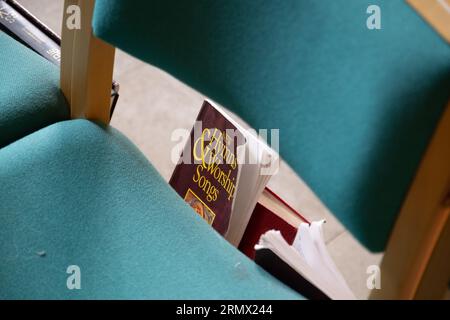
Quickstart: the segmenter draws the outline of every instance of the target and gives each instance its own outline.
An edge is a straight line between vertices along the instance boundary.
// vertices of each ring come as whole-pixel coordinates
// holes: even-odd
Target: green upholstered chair
[[[69,108],[59,88],[59,69],[7,35],[0,31],[0,50],[1,54],[0,73],[0,148],[50,124],[60,121],[69,119]]]
[[[97,0],[93,24],[95,35],[168,72],[237,113],[255,128],[280,128],[280,152],[282,156],[361,243],[373,251],[384,251],[391,235],[393,249],[386,254],[383,285],[394,296],[402,296],[400,287],[408,282],[420,283],[421,276],[415,275],[398,283],[391,279],[408,273],[406,269],[429,259],[419,253],[422,243],[428,243],[422,229],[433,224],[436,208],[448,191],[448,139],[435,139],[437,155],[442,163],[433,165],[443,180],[414,181],[422,159],[441,118],[443,128],[448,118],[442,116],[450,96],[450,46],[405,1],[331,0],[244,1],[151,1]],[[374,3],[381,8],[382,30],[369,30],[366,26],[367,8]],[[417,188],[431,189],[437,192],[433,195],[406,196]],[[433,204],[419,206],[420,201],[428,197],[434,199]],[[391,255],[398,270],[390,270]],[[396,220],[400,234],[392,232]],[[445,137],[449,132],[442,128],[439,134]],[[401,235],[404,230],[409,230],[409,236]],[[404,218],[398,218],[402,208]],[[411,291],[403,297],[414,296]],[[421,174],[430,177],[431,172]]]
[[[441,278],[430,276],[430,266],[442,265],[448,231],[448,207],[442,204],[448,190],[450,154],[449,148],[450,116],[445,106],[449,98],[450,74],[450,47],[403,1],[317,1],[308,0],[276,1],[147,1],[97,0],[92,24],[95,37],[91,37],[91,2],[70,0],[66,4],[81,4],[84,16],[82,30],[63,32],[61,88],[70,104],[72,118],[82,117],[107,123],[114,45],[167,71],[236,112],[256,128],[281,128],[281,155],[311,187],[331,210],[364,245],[376,251],[387,249],[382,268],[382,296],[408,298],[418,297]],[[211,259],[211,267],[223,259],[227,275],[241,268],[250,280],[228,286],[221,281],[216,291],[207,292],[215,297],[228,296],[233,285],[241,286],[232,297],[259,296],[261,288],[275,287],[274,297],[293,297],[290,292],[262,272],[194,219],[183,219],[188,213],[160,178],[146,176],[157,176],[136,152],[128,152],[124,140],[107,128],[101,129],[83,120],[53,125],[0,150],[0,162],[16,161],[17,169],[0,173],[10,179],[1,187],[5,205],[9,212],[5,225],[12,229],[16,222],[21,233],[1,240],[9,242],[4,255],[11,264],[7,270],[12,280],[21,284],[17,293],[4,288],[3,296],[43,296],[36,281],[25,277],[13,267],[15,261],[25,271],[43,269],[56,297],[63,290],[51,274],[72,259],[82,258],[93,274],[92,281],[98,280],[93,291],[81,293],[82,297],[105,297],[106,279],[101,275],[102,260],[122,279],[125,287],[111,297],[145,297],[150,284],[159,288],[172,270],[150,247],[136,247],[139,239],[155,242],[160,249],[161,219],[180,220],[178,235],[188,228],[202,228],[200,239],[188,239],[188,246],[173,240],[174,248],[186,251],[196,242],[212,242],[210,249],[195,248],[186,261],[204,253],[220,257]],[[42,183],[42,191],[15,193],[26,169],[36,167],[47,162],[55,175],[37,174],[31,178]],[[184,286],[198,283],[187,279],[177,295],[171,282],[163,297],[201,297],[204,289],[218,280],[213,276],[191,291]],[[382,30],[369,31],[365,25],[368,4],[378,4],[382,9]],[[48,135],[59,143],[63,155],[60,159],[34,139]],[[133,165],[127,163],[141,163],[150,173],[138,175],[144,188],[133,188]],[[140,276],[148,261],[155,261],[143,283],[135,286],[138,276],[126,274],[132,269]],[[29,160],[46,158],[35,164],[21,161],[30,147],[37,154]],[[163,204],[150,201],[152,192],[171,202],[170,209]],[[32,254],[50,248],[46,260]],[[42,245],[31,247],[32,238],[42,240]],[[225,247],[222,253],[210,252],[212,247]],[[73,235],[65,226],[65,222],[73,223]],[[51,200],[38,200],[46,197],[58,199],[59,207]],[[131,211],[129,220],[122,217],[127,208]],[[81,246],[72,243],[83,238]],[[67,136],[61,132],[72,131],[73,135]],[[151,232],[144,226],[155,225]],[[58,257],[49,258],[53,250]],[[130,161],[117,161],[122,156]],[[197,272],[192,279],[202,278]],[[53,214],[61,215],[53,222]],[[156,220],[150,221],[145,212]],[[26,221],[23,213],[31,215]]]
[[[0,150],[0,177],[1,181],[0,212],[0,254],[0,299],[262,299],[299,299],[298,295],[269,275],[228,243],[199,218],[167,184],[132,143],[111,127],[100,126],[87,120],[70,120],[46,127]],[[81,271],[81,290],[68,290],[66,283],[68,276],[66,269],[72,265],[78,265]]]
[[[266,1],[145,1],[135,2],[98,0],[93,29],[97,36],[170,73],[234,111],[256,128],[280,128],[281,155],[293,167],[352,233],[372,251],[384,251],[390,232],[416,169],[450,96],[450,46],[403,1],[380,1],[352,0],[343,2],[328,0],[308,0]],[[366,27],[366,9],[371,4],[378,4],[382,10],[382,30],[372,31]]]
[[[0,33],[1,45],[5,44],[6,67],[11,72],[22,72],[9,79],[4,76],[0,85],[3,99],[8,102],[6,111],[0,114],[5,144],[0,150],[0,283],[0,299],[246,299],[301,299],[301,296],[268,274],[227,242],[192,211],[190,207],[172,190],[135,146],[118,132],[107,125],[108,117],[100,124],[83,119],[62,121],[70,116],[58,83],[58,71],[34,53]],[[111,76],[108,70],[94,78],[85,70],[92,66],[93,55],[101,53],[102,62],[94,67],[101,71],[111,60],[106,59],[110,47],[91,37],[89,20],[87,29],[67,34],[64,30],[63,63],[61,85],[69,102],[72,117],[84,115],[94,118],[104,114],[88,111],[89,107],[109,109],[108,85],[103,80]],[[81,269],[81,290],[70,290],[70,267],[76,265]],[[84,13],[93,12],[92,0],[81,4]],[[77,63],[74,74],[67,70],[67,64]],[[88,95],[93,86],[99,89],[94,95]],[[76,87],[80,82],[87,93]],[[87,104],[74,111],[74,105]]]

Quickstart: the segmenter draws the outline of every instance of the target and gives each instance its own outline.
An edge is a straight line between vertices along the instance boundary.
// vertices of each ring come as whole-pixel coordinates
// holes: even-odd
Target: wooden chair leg
[[[422,279],[417,287],[414,299],[442,299],[446,290],[447,290],[450,277],[450,220],[447,220],[447,222],[436,247],[423,274]],[[447,218],[450,211],[450,208],[447,208]]]
[[[449,19],[449,14],[450,0],[406,0],[430,25],[434,27],[439,34],[450,43],[450,24],[448,23]]]
[[[92,30],[92,20],[95,0],[78,0],[76,4],[81,8],[81,28],[75,31],[63,30],[62,35],[62,46],[61,87],[67,97],[69,94],[68,100],[70,104],[72,118],[84,118],[105,123],[109,123],[110,119],[110,103],[115,51],[114,47],[99,39],[94,36]],[[66,0],[66,6],[74,4],[74,0]],[[62,28],[67,29],[65,21]]]
[[[387,247],[381,266],[381,290],[372,290],[371,299],[428,299],[438,298],[448,284],[450,273],[450,242],[449,238],[450,188],[450,103],[445,111],[421,164],[398,218]]]

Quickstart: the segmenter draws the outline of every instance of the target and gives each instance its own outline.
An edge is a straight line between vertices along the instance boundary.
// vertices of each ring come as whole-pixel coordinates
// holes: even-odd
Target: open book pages
[[[354,295],[334,263],[327,250],[323,236],[323,221],[318,222],[313,222],[309,225],[303,222],[299,227],[297,235],[292,246],[287,243],[280,232],[273,230],[269,231],[262,236],[259,243],[255,248],[257,253],[255,259],[259,264],[288,285],[292,287],[309,298],[318,298],[344,300],[356,299]],[[280,262],[286,264],[286,268],[280,268]],[[284,270],[284,275],[276,274],[281,272]],[[292,270],[292,272],[286,271],[285,270]]]
[[[223,110],[209,101],[205,101],[200,111],[193,129],[169,183],[191,207],[231,243],[238,247],[259,197],[272,175],[277,172],[279,157],[255,132],[246,128]]]
[[[233,206],[228,232],[225,234],[225,238],[232,244],[237,247],[243,236],[259,197],[263,192],[272,175],[276,174],[278,170],[279,155],[271,148],[267,144],[257,133],[246,125],[230,115],[231,114],[219,106],[215,105],[210,101],[207,101],[242,133],[245,138],[245,144],[238,147],[237,154],[239,169],[239,177],[236,186],[235,200]]]
[[[265,188],[262,193],[258,201],[262,205],[268,209],[289,224],[297,229],[301,223],[307,222],[301,215],[285,203],[270,190]]]

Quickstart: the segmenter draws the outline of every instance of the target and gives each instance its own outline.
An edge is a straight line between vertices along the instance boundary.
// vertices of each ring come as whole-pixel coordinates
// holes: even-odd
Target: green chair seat
[[[301,297],[261,269],[227,242],[198,216],[166,183],[138,150],[125,138],[111,127],[104,128],[85,120],[74,120],[55,124],[32,134],[0,150],[0,299],[165,299],[172,298],[195,299],[297,299]],[[66,271],[70,265],[79,265],[81,272],[81,290],[67,290],[66,281],[69,276]]]
[[[237,113],[255,128],[280,128],[280,152],[282,156],[358,239],[370,249],[380,251],[384,249],[391,229],[422,156],[450,95],[450,46],[402,0],[287,0],[282,2],[273,0],[155,1],[97,0],[93,27],[97,36],[168,72]],[[366,26],[368,5],[380,5],[382,30],[369,30]]]
[[[0,67],[0,148],[46,126],[69,118],[69,110],[65,100],[59,88],[59,72],[58,68],[31,50],[16,41],[0,30],[0,54],[1,58]]]

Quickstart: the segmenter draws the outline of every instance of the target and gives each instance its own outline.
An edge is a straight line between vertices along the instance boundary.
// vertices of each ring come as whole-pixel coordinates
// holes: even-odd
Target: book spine
[[[61,59],[61,47],[60,49],[61,40],[59,36],[41,22],[34,16],[16,1],[12,0],[0,0],[0,29],[47,60],[59,67]],[[112,119],[119,97],[119,84],[113,80],[111,92],[111,102],[110,115]]]
[[[60,46],[34,24],[31,22],[14,8],[6,1],[0,0],[0,24],[3,30],[5,30],[18,41],[33,50],[46,59],[56,65],[60,66],[61,53]]]
[[[59,46],[61,46],[61,40],[59,36],[54,31],[49,28],[43,23],[38,19],[29,11],[18,2],[19,1],[13,0],[3,0],[19,13],[26,19],[34,25]]]

